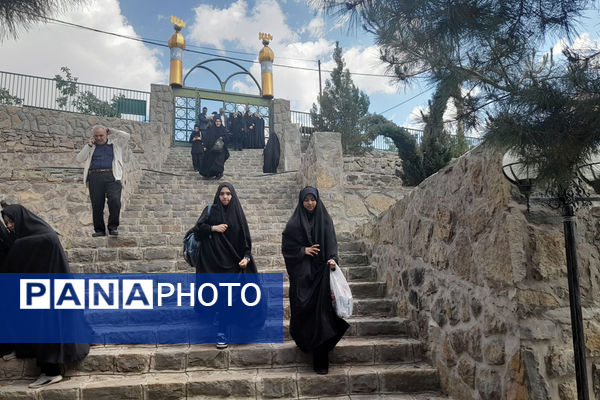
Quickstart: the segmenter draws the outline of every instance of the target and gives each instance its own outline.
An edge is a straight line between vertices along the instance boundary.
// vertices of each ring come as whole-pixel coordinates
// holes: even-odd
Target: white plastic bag
[[[337,315],[342,318],[347,318],[352,315],[353,307],[353,300],[350,288],[339,266],[336,264],[335,270],[330,270],[330,285],[333,304]]]

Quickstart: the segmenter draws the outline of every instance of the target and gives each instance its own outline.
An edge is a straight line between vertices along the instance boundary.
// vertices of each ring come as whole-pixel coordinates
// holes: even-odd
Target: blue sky
[[[275,64],[312,69],[317,69],[317,60],[321,59],[323,71],[335,67],[330,57],[336,40],[340,41],[348,69],[353,73],[386,74],[385,66],[380,63],[377,50],[372,37],[360,30],[348,31],[347,26],[310,7],[304,0],[253,0],[219,1],[181,0],[176,1],[154,0],[96,0],[55,15],[56,19],[138,38],[151,39],[165,44],[174,31],[168,17],[174,15],[184,20],[187,25],[182,32],[190,49],[255,61],[262,46],[258,37],[259,32],[268,32],[274,36],[271,46],[275,54]],[[61,66],[69,66],[76,77],[82,82],[136,89],[149,91],[151,83],[168,83],[169,52],[166,48],[84,30],[56,23],[38,24],[19,35],[18,39],[0,42],[0,70],[49,77],[59,73]],[[416,116],[425,107],[430,96],[424,80],[408,88],[397,85],[391,78],[353,75],[354,83],[369,95],[371,102],[370,112],[381,113],[399,104],[405,103],[382,115],[403,126],[418,127]],[[273,68],[275,97],[289,99],[293,110],[308,111],[318,92],[318,75],[316,71],[277,67]],[[596,10],[587,14],[576,40],[585,45],[598,45],[600,19]],[[185,52],[184,57],[184,72],[210,56]],[[193,72],[194,84],[215,89],[216,82],[202,72]],[[253,92],[251,81],[239,80],[227,88],[236,91]],[[260,69],[257,63],[238,61],[252,72],[260,83]],[[227,67],[215,64],[213,68],[221,68],[224,75],[229,75]],[[546,48],[554,47],[560,38],[553,38]],[[323,72],[323,85],[329,74]]]

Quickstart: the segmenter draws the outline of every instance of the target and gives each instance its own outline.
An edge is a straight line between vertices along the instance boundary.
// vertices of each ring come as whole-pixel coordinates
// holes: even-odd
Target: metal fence
[[[0,71],[0,104],[8,104],[96,115],[108,116],[137,121],[149,121],[149,115],[150,93],[142,91],[74,82],[67,83],[69,91],[65,89],[61,90],[59,82],[55,79],[12,73]]]
[[[302,137],[308,139],[315,130],[309,113],[296,111],[291,111],[291,122],[300,125],[300,130]],[[397,151],[397,150],[393,142],[389,137],[381,136],[376,137],[369,146],[375,150],[388,151]],[[417,143],[421,143],[423,131],[421,130],[410,128],[404,128],[416,139]],[[473,147],[477,145],[481,142],[482,138],[476,137],[471,137],[467,136],[466,140],[469,147]]]

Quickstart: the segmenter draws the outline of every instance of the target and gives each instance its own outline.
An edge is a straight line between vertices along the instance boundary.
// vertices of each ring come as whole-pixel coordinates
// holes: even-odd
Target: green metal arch
[[[193,71],[198,68],[204,69],[208,71],[215,76],[219,83],[221,87],[221,91],[225,93],[225,87],[227,83],[233,76],[240,75],[244,74],[250,76],[258,88],[259,94],[263,92],[258,82],[250,72],[246,68],[239,64],[233,61],[223,58],[213,58],[201,62],[196,65],[189,70],[184,77],[183,81],[183,85],[185,86],[185,82],[188,76]],[[220,79],[219,75],[209,68],[203,65],[215,61],[224,61],[239,67],[242,71],[235,72],[228,76],[224,81]]]

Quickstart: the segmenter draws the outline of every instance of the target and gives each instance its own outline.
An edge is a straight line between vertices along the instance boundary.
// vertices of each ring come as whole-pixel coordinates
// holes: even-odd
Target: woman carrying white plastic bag
[[[339,266],[336,264],[334,269],[330,269],[330,283],[332,298],[336,314],[341,318],[347,318],[351,317],[353,310],[353,300],[350,288]]]
[[[332,303],[329,271],[337,266],[337,243],[333,222],[319,196],[317,189],[307,186],[300,193],[297,207],[287,224],[282,237],[282,250],[290,283],[289,294],[291,315],[290,320],[290,334],[302,352],[313,353],[313,364],[315,372],[319,374],[327,374],[329,362],[328,354],[342,337],[350,325],[337,315]]]

